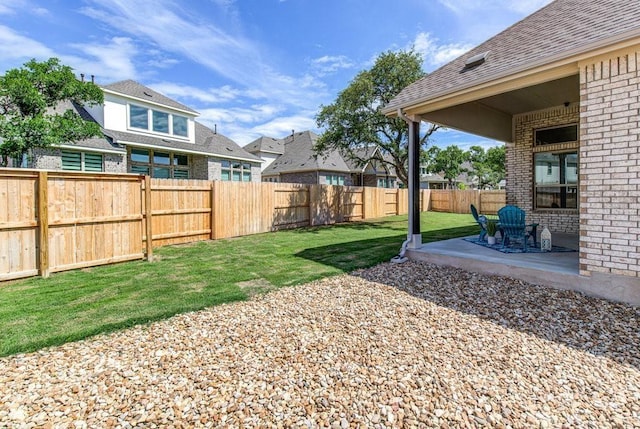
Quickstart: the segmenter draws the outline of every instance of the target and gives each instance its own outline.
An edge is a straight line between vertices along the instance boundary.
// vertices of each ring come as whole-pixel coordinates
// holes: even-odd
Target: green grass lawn
[[[162,319],[179,313],[197,310],[223,303],[247,299],[250,295],[285,286],[294,285],[387,261],[398,252],[407,230],[407,216],[394,216],[373,221],[275,232],[231,239],[165,247],[154,250],[155,262],[136,261],[54,274],[48,279],[34,278],[0,284],[0,356],[31,351],[142,323]],[[424,243],[478,232],[470,215],[428,212],[422,214],[421,223]]]

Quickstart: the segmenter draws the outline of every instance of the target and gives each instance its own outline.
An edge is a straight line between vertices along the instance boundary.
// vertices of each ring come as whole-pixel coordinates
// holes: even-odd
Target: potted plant
[[[488,219],[487,222],[486,228],[487,232],[487,240],[488,244],[492,245],[496,243],[496,239],[495,235],[497,231],[497,221],[493,219]]]

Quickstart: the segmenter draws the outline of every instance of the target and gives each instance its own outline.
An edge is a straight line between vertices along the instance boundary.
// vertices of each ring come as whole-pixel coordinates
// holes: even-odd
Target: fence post
[[[48,229],[48,174],[45,170],[38,173],[38,222],[39,226],[38,230],[39,252],[39,267],[40,275],[45,278],[49,276],[49,252]]]
[[[215,216],[216,218],[215,208],[216,186],[216,181],[211,181],[210,205],[211,207],[210,226],[211,230],[210,237],[211,240],[216,240],[217,238],[215,226],[216,226],[216,221]]]
[[[145,204],[146,236],[146,246],[147,260],[152,263],[153,260],[153,245],[152,222],[151,192],[151,178],[148,174],[144,176],[145,192]]]

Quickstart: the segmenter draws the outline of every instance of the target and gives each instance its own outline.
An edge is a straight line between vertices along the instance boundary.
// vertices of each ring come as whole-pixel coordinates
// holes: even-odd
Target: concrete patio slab
[[[504,253],[466,241],[462,238],[439,241],[425,244],[418,249],[409,249],[405,255],[410,259],[454,267],[477,273],[500,275],[518,279],[534,284],[581,292],[593,296],[640,306],[640,280],[636,277],[632,277],[598,273],[594,273],[590,276],[584,276],[579,274],[579,236],[557,233],[553,237],[553,244],[577,250],[574,252],[528,253]]]
[[[574,249],[574,252],[532,253],[504,253],[466,241],[462,238],[451,239],[425,244],[418,249],[411,249],[407,251],[407,256],[412,259],[461,268],[470,271],[488,274],[503,275],[523,280],[531,283],[545,285],[565,289],[576,290],[581,278],[579,271],[578,237],[573,235],[555,234],[553,238],[553,244]]]

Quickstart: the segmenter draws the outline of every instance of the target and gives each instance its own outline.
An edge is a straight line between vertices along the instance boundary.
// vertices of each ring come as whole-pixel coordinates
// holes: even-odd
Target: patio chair
[[[479,217],[476,207],[472,204],[471,203],[470,208],[471,212],[476,222],[477,222],[481,229],[479,236],[479,241],[484,241],[485,238],[487,234],[487,230],[486,228],[487,224],[487,220],[486,216],[480,215]]]
[[[526,253],[528,238],[533,238],[534,247],[537,246],[537,223],[530,224],[526,224],[525,219],[526,215],[524,210],[516,206],[508,205],[498,210],[499,224],[503,239],[503,247],[512,245],[514,241],[521,242],[524,250]]]

